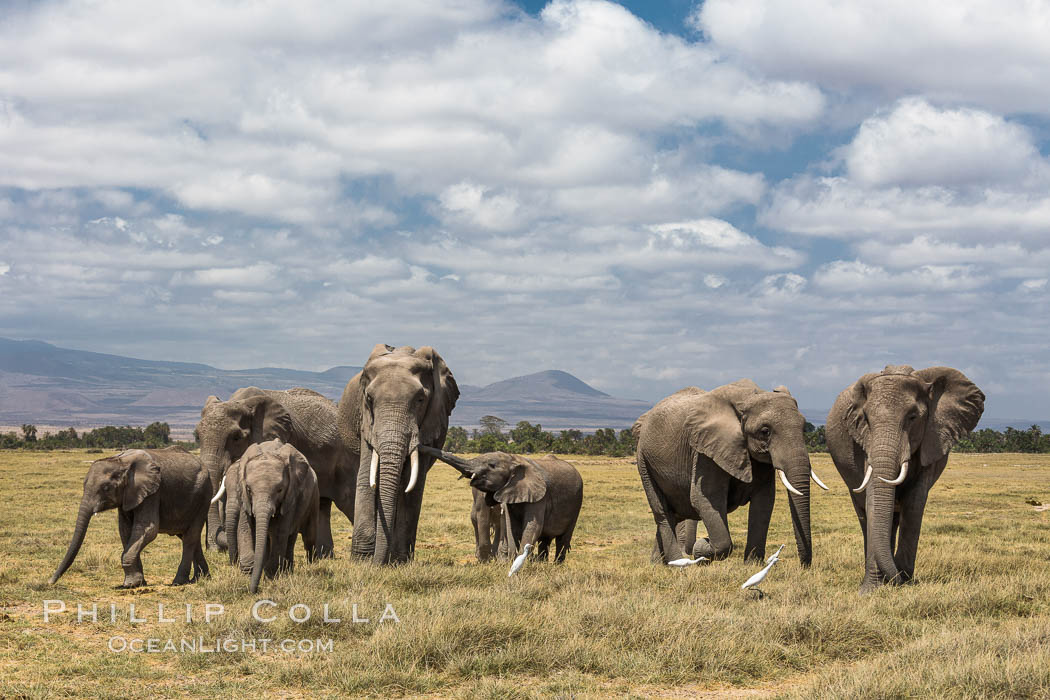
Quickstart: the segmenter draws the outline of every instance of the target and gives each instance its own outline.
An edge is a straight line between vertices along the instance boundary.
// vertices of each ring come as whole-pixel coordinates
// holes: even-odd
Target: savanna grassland
[[[68,546],[86,462],[99,454],[0,452],[0,697],[422,696],[488,698],[636,696],[641,697],[1050,697],[1050,512],[1037,511],[1026,499],[1050,502],[1050,455],[955,455],[929,498],[914,585],[858,596],[863,561],[861,536],[844,486],[826,455],[814,455],[814,468],[833,489],[813,495],[814,566],[806,572],[798,566],[785,498],[780,490],[769,543],[788,545],[765,585],[762,601],[738,588],[759,567],[742,561],[740,547],[729,561],[679,570],[649,564],[654,526],[632,462],[623,458],[573,457],[585,480],[585,504],[566,565],[530,564],[509,580],[506,563],[475,564],[468,487],[440,463],[429,474],[415,562],[389,570],[349,561],[350,523],[332,510],[338,559],[307,566],[300,548],[295,573],[262,584],[258,597],[247,594],[247,579],[226,564],[224,554],[208,553],[213,577],[196,585],[169,587],[180,553],[178,540],[162,535],[143,553],[148,588],[123,592],[115,512],[96,515],[76,563],[54,587],[46,582]],[[282,639],[331,641],[331,652],[115,653],[107,649],[112,637],[162,639]],[[100,604],[100,622],[78,624],[74,613],[43,620],[44,599]],[[278,621],[265,625],[252,619],[249,608],[260,597],[277,602]],[[730,515],[731,530],[739,548],[745,536],[746,508]],[[289,620],[286,611],[295,603],[310,605],[314,615],[302,625]],[[205,625],[204,603],[222,603],[226,613]],[[178,618],[180,622],[158,623],[158,602]],[[389,602],[401,622],[377,622]],[[321,621],[324,603],[342,624]],[[351,623],[353,603],[370,623]],[[128,622],[129,603],[147,623]],[[193,623],[181,620],[186,602],[192,604]],[[117,604],[117,623],[108,621],[109,603]]]

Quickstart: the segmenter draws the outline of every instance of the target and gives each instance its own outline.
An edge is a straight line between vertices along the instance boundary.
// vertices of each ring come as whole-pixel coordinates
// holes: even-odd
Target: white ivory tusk
[[[893,485],[898,485],[903,482],[907,475],[908,465],[908,461],[904,461],[901,466],[901,468],[898,477],[894,480],[887,480],[882,477],[879,477],[882,481],[888,484]]]
[[[379,463],[379,456],[377,450],[373,449],[372,454],[370,469],[369,484],[372,489],[376,489]]]
[[[785,488],[792,494],[800,496],[804,496],[804,494],[792,486],[788,481],[786,475],[784,471],[780,469],[776,470],[779,472],[780,478]]]
[[[864,478],[861,484],[858,488],[854,489],[853,488],[853,492],[860,493],[864,491],[868,484],[872,473],[872,468],[869,463]]]
[[[415,486],[417,481],[419,469],[419,452],[418,448],[412,451],[410,457],[410,475],[409,482],[405,490],[405,494],[411,492]]]
[[[213,504],[217,503],[226,492],[225,475],[222,480],[218,491],[211,500],[212,505]]]
[[[830,490],[819,478],[811,469],[811,475],[810,473],[812,479],[818,486],[824,490]]]

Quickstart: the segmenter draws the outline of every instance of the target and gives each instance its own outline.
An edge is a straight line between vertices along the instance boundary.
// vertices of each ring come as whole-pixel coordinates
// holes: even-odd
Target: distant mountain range
[[[140,425],[159,420],[168,422],[174,428],[193,427],[199,418],[201,406],[210,394],[225,399],[238,388],[249,386],[278,389],[306,386],[338,401],[347,382],[361,369],[353,366],[339,366],[320,372],[273,368],[225,370],[203,364],[145,360],[63,348],[35,340],[18,341],[0,338],[0,425],[36,424],[90,426],[112,424]],[[565,371],[549,370],[495,382],[485,386],[471,386],[459,375],[461,396],[450,423],[469,428],[478,427],[482,416],[495,415],[513,425],[522,420],[542,424],[545,429],[627,428],[653,404],[643,401],[617,398],[599,391]],[[1001,430],[1008,426],[1024,429],[1035,423],[1050,431],[1050,420],[1002,419],[984,417],[978,427]],[[804,416],[816,426],[824,423],[828,409],[801,409]]]
[[[285,389],[302,385],[338,401],[346,384],[361,368],[343,365],[319,372],[272,368],[225,370],[202,364],[146,360],[62,348],[36,340],[19,341],[0,338],[0,424],[17,425],[27,422],[56,425],[145,424],[159,419],[177,427],[193,426],[199,418],[201,406],[210,394],[226,398],[238,388],[252,385],[272,389]],[[652,405],[648,402],[616,398],[597,390],[567,372],[553,370],[502,380],[482,387],[460,383],[461,396],[451,420],[453,426],[478,427],[482,416],[495,415],[513,425],[522,420],[541,424],[547,429],[577,428],[586,431],[604,427],[625,428]]]

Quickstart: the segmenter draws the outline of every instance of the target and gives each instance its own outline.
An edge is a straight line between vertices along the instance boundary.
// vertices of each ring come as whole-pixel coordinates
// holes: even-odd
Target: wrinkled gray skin
[[[865,542],[865,574],[859,590],[868,592],[884,583],[899,584],[912,580],[921,525],[929,490],[944,471],[951,447],[974,428],[983,412],[985,395],[960,371],[946,367],[933,367],[917,371],[908,366],[887,366],[882,372],[866,374],[838,396],[827,418],[826,441],[837,469],[850,490]],[[897,486],[885,482],[897,480],[904,462],[909,465],[904,481]],[[853,491],[861,486],[869,463],[873,473],[861,494]]]
[[[277,438],[297,448],[306,458],[316,474],[321,499],[317,539],[318,557],[332,557],[334,551],[330,520],[332,502],[353,523],[358,458],[343,441],[338,426],[337,406],[324,396],[309,389],[297,388],[285,391],[262,390],[255,387],[238,389],[227,402],[213,396],[208,398],[197,427],[201,446],[201,459],[208,472],[215,493],[230,465],[241,457],[250,445]],[[208,548],[224,549],[227,544],[220,504],[214,504],[208,513]]]
[[[295,447],[276,439],[250,446],[228,472],[226,482],[228,498],[226,531],[231,564],[250,562],[250,592],[255,594],[263,571],[271,578],[280,570],[292,570],[294,566],[294,546],[297,536],[301,533],[309,562],[317,558],[316,541],[319,516],[319,491],[315,474],[305,458]],[[241,551],[242,544],[249,549]]]
[[[72,539],[64,559],[49,580],[53,585],[72,564],[84,541],[89,521],[93,514],[118,507],[118,527],[123,549],[121,561],[124,572],[123,588],[146,586],[140,553],[159,533],[181,537],[182,557],[172,585],[191,583],[210,572],[201,547],[201,534],[206,518],[212,491],[208,477],[197,457],[177,447],[163,449],[130,450],[92,463],[85,478],[82,497]]]
[[[632,430],[638,442],[637,467],[658,530],[654,558],[666,563],[690,554],[716,560],[728,557],[733,548],[726,515],[742,505],[749,504],[745,559],[763,560],[778,478],[775,470],[782,469],[789,483],[803,495],[788,494],[790,511],[801,564],[808,567],[812,560],[809,498],[811,466],[804,438],[804,419],[786,387],[772,392],[762,391],[753,381],[744,379],[707,392],[691,386],[664,399],[638,419]],[[702,520],[709,536],[696,542],[696,520]]]
[[[492,496],[491,501],[503,505],[505,537],[509,557],[515,557],[528,543],[534,546],[531,559],[547,560],[551,541],[556,543],[555,563],[562,563],[570,548],[572,536],[583,500],[583,481],[577,470],[570,464],[552,455],[534,459],[502,452],[485,453],[469,461],[440,450],[423,450],[450,465],[470,479],[471,487]]]
[[[490,503],[486,493],[472,487],[472,494],[473,500],[471,512],[471,520],[475,531],[476,547],[476,556],[479,562],[485,563],[494,557],[506,558],[506,547],[500,548],[502,537],[502,506],[494,501]]]
[[[439,354],[432,348],[394,347],[380,344],[375,346],[362,371],[348,382],[339,405],[339,430],[351,456],[358,464],[352,556],[381,564],[401,563],[413,557],[426,475],[433,462],[433,457],[418,454],[418,446],[443,446],[450,416],[460,393],[454,377]],[[418,461],[415,484],[411,483],[413,454]],[[373,454],[377,457],[375,485],[371,484]]]

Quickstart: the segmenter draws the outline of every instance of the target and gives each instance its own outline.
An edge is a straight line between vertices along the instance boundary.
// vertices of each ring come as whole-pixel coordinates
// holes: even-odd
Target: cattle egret
[[[667,563],[668,566],[679,567],[685,567],[695,565],[702,561],[709,561],[707,557],[701,556],[693,560],[687,557],[674,560]]]
[[[764,596],[763,592],[757,588],[757,585],[763,582],[772,568],[780,559],[774,554],[769,560],[768,564],[761,570],[748,579],[741,587],[742,590],[755,590],[759,595],[759,599]]]
[[[766,564],[771,563],[775,559],[779,560],[779,555],[780,553],[786,545],[781,545],[775,553],[768,558],[767,557]]]
[[[524,545],[523,551],[513,562],[507,577],[512,576],[522,568],[531,550],[533,545],[530,543]]]

